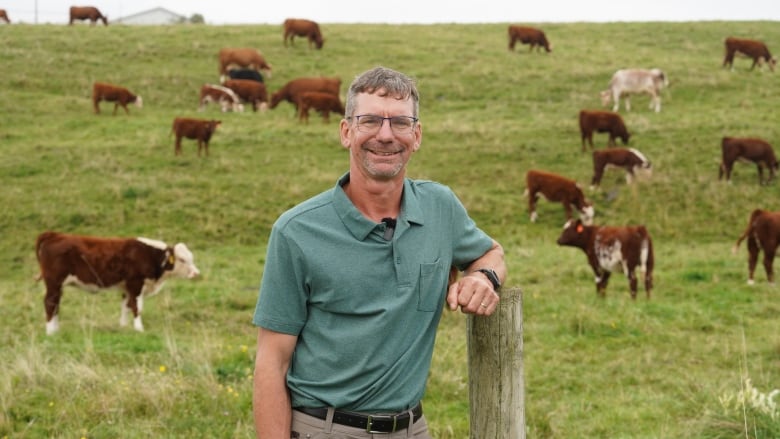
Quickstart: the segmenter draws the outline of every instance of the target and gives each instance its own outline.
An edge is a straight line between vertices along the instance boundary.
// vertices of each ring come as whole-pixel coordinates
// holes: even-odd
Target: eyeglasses
[[[397,134],[408,134],[412,132],[415,125],[419,119],[411,116],[402,116],[384,117],[377,115],[365,114],[367,115],[358,115],[346,118],[349,120],[353,118],[355,119],[358,131],[366,133],[375,133],[380,130],[385,120],[388,120],[392,131]]]

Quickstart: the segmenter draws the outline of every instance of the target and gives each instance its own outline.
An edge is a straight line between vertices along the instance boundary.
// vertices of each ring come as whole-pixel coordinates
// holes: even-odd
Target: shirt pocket
[[[446,291],[449,271],[449,264],[440,259],[435,262],[429,263],[422,263],[420,266],[420,275],[418,285],[418,303],[417,307],[418,311],[427,312],[434,312],[442,305]]]

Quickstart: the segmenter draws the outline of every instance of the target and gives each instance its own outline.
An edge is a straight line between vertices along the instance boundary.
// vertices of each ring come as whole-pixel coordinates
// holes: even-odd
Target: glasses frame
[[[414,128],[419,120],[419,118],[411,116],[399,116],[385,117],[373,114],[363,114],[346,117],[346,119],[349,120],[355,119],[357,130],[364,133],[375,133],[381,130],[385,120],[387,120],[393,133],[400,134],[410,134],[414,132]],[[362,117],[367,117],[369,116],[381,119],[381,122],[375,130],[368,130],[362,129],[359,120]],[[398,118],[409,119],[413,120],[408,131],[404,130],[398,131],[393,124],[393,119],[399,119]]]

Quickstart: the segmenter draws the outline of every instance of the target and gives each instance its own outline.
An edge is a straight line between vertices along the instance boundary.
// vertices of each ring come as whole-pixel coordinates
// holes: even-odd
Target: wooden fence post
[[[519,287],[502,291],[499,306],[495,313],[489,317],[470,316],[468,320],[468,351],[470,418],[470,439],[525,439],[524,384],[523,369],[522,293]]]

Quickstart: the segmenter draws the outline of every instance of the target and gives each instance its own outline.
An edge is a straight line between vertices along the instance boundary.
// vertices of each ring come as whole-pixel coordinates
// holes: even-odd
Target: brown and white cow
[[[9,24],[11,23],[6,10],[4,9],[0,9],[0,19],[4,21]]]
[[[231,90],[242,100],[251,104],[254,112],[257,112],[259,106],[262,112],[266,110],[268,101],[267,89],[264,83],[246,79],[231,79],[224,82],[223,85]]]
[[[338,96],[340,91],[341,79],[337,77],[302,77],[291,80],[282,87],[271,95],[270,102],[270,108],[275,108],[283,99],[295,105],[297,115],[298,111],[298,103],[302,93],[310,91],[323,92]]]
[[[170,247],[161,241],[144,238],[108,238],[67,234],[49,231],[39,234],[35,246],[40,269],[39,279],[45,281],[46,291],[44,302],[46,315],[46,331],[49,336],[59,330],[58,315],[64,285],[70,285],[92,292],[116,287],[123,291],[124,298],[119,325],[126,326],[128,322],[128,311],[132,312],[134,330],[144,331],[141,316],[144,298],[156,294],[167,279],[177,277],[192,279],[201,273],[194,264],[192,253],[183,242]]]
[[[664,87],[668,86],[668,78],[662,70],[654,68],[652,69],[624,69],[616,71],[613,75],[609,83],[608,89],[600,93],[603,105],[606,106],[612,101],[614,102],[612,111],[618,112],[619,106],[619,100],[623,96],[626,110],[630,112],[630,94],[646,94],[650,95],[651,99],[649,107],[657,112],[661,111],[661,101],[660,92]]]
[[[725,55],[723,63],[723,67],[729,66],[733,71],[733,61],[736,53],[741,53],[754,60],[749,70],[753,70],[757,65],[761,68],[762,60],[766,62],[770,70],[773,71],[777,61],[770,53],[765,43],[757,40],[729,37],[724,40],[725,48]]]
[[[531,27],[515,25],[509,25],[508,29],[509,45],[509,50],[514,50],[516,42],[519,41],[523,44],[530,44],[529,52],[533,50],[535,46],[538,52],[542,47],[548,52],[552,52],[552,46],[548,41],[543,31],[539,29]]]
[[[333,112],[343,116],[345,111],[344,106],[338,96],[329,93],[309,91],[311,92],[305,92],[300,95],[298,106],[299,106],[299,120],[304,121],[308,123],[310,109],[314,109],[322,114],[325,123],[329,122],[329,113]]]
[[[579,114],[579,122],[582,144],[582,151],[584,152],[586,148],[585,144],[586,140],[589,142],[591,149],[593,149],[593,133],[609,133],[608,146],[615,146],[615,139],[620,138],[623,144],[627,145],[629,141],[630,135],[621,116],[617,113],[598,110],[581,110]]]
[[[285,47],[286,47],[289,39],[290,44],[293,44],[294,37],[296,36],[307,37],[309,46],[310,49],[313,43],[317,49],[322,49],[324,42],[318,23],[305,19],[297,19],[289,18],[284,21],[283,26],[284,31],[283,34]]]
[[[242,68],[248,68],[265,72],[268,77],[271,78],[272,67],[265,59],[263,55],[257,50],[253,48],[222,48],[219,52],[219,72],[222,83],[226,78],[227,73],[231,66],[238,66]]]
[[[172,131],[175,135],[175,155],[179,155],[182,153],[181,144],[182,137],[196,140],[198,144],[198,156],[201,156],[201,151],[205,149],[205,155],[208,156],[208,150],[209,142],[212,136],[222,121],[217,120],[213,120],[189,118],[184,118],[180,117],[173,120]]]
[[[528,204],[531,222],[535,222],[537,218],[536,207],[539,192],[549,201],[562,203],[565,210],[567,219],[572,219],[572,211],[576,209],[584,223],[589,224],[592,222],[594,215],[594,209],[592,204],[585,197],[582,190],[575,181],[553,173],[537,170],[529,170],[526,174],[526,189],[524,195],[528,196]]]
[[[142,98],[132,93],[127,88],[112,84],[96,82],[93,86],[92,98],[94,110],[96,114],[100,113],[99,102],[104,100],[108,102],[115,102],[113,114],[115,115],[119,106],[123,108],[127,114],[130,114],[126,104],[134,103],[139,109],[143,106]]]
[[[631,298],[636,300],[638,279],[637,269],[643,274],[646,297],[650,298],[652,287],[652,273],[654,265],[654,257],[651,237],[643,225],[635,226],[605,226],[585,225],[579,220],[569,220],[565,225],[563,231],[557,241],[557,245],[575,247],[583,250],[594,273],[598,293],[601,297],[605,296],[609,278],[612,272],[621,271],[628,277],[630,289]]]
[[[725,176],[726,180],[730,181],[731,174],[734,164],[737,160],[755,163],[758,170],[759,184],[768,184],[773,178],[778,167],[778,161],[771,145],[763,139],[755,138],[744,138],[722,137],[722,160],[719,169],[719,180]],[[769,178],[764,183],[763,176],[763,170],[765,166],[769,172]]]
[[[630,185],[638,170],[650,176],[652,170],[652,166],[649,160],[639,151],[633,148],[624,148],[617,147],[601,150],[593,150],[593,160],[594,174],[590,184],[592,188],[599,185],[604,174],[604,170],[608,167],[615,167],[624,169],[626,172],[626,180]]]
[[[108,18],[99,11],[96,7],[90,6],[72,6],[69,10],[69,25],[73,25],[75,20],[89,20],[92,26],[94,26],[97,20],[101,20],[105,26],[108,26]]]
[[[237,112],[243,112],[244,108],[238,95],[231,89],[220,85],[210,84],[203,84],[200,91],[199,106],[198,111],[202,111],[205,109],[205,105],[211,102],[217,103],[220,105],[222,112],[232,111]]]
[[[752,285],[755,283],[754,278],[754,274],[757,263],[759,252],[764,251],[763,263],[767,278],[769,283],[774,283],[773,268],[773,262],[780,240],[780,212],[767,211],[760,209],[755,209],[751,214],[748,225],[743,234],[739,237],[732,250],[735,255],[743,239],[747,238],[748,256],[748,266],[749,272],[747,284]]]

